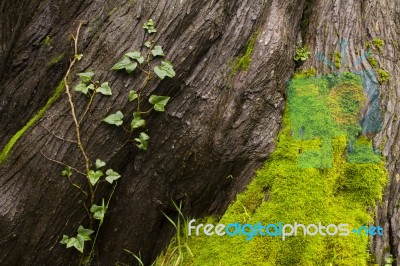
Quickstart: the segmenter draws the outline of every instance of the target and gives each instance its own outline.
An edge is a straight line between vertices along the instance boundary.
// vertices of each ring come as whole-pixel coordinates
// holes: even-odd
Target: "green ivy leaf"
[[[144,29],[148,29],[147,30],[149,34],[157,32],[155,28],[154,21],[151,19],[149,19],[148,22],[146,22],[143,26]]]
[[[77,74],[84,83],[85,83],[89,82],[94,75],[95,74],[91,71],[87,71],[89,72],[85,72],[79,73]]]
[[[175,76],[175,71],[173,70],[173,66],[171,62],[167,61],[161,61],[161,63],[159,66],[155,66],[154,71],[156,74],[160,79],[164,79],[166,76],[171,78]]]
[[[95,171],[93,170],[89,170],[87,174],[90,182],[93,186],[97,183],[101,176],[103,176],[103,172],[100,170]]]
[[[80,225],[77,231],[78,233],[78,235],[80,235],[86,240],[91,240],[90,235],[94,233],[94,231],[89,229],[85,229],[82,225]]]
[[[108,169],[106,172],[106,181],[107,181],[111,184],[116,180],[120,178],[121,176],[116,172],[111,169]]]
[[[103,161],[99,159],[96,159],[95,166],[96,164],[96,169],[98,169],[106,165],[107,164]]]
[[[151,42],[149,41],[147,41],[143,44],[148,48],[152,47],[151,46]]]
[[[130,52],[124,55],[126,56],[137,61],[140,64],[144,62],[144,58],[141,54],[140,51],[134,50],[136,51]]]
[[[112,67],[112,70],[118,70],[125,69],[127,73],[131,73],[135,70],[137,66],[137,62],[132,61],[129,57],[125,56],[123,56],[123,58],[117,63]]]
[[[132,89],[129,93],[129,101],[131,102],[138,98],[138,94],[133,90]]]
[[[80,92],[86,95],[88,91],[88,87],[83,83],[80,83],[74,87],[73,90],[79,92]]]
[[[62,172],[62,176],[65,176],[70,177],[72,175],[71,166],[70,168],[69,166],[65,168]]]
[[[147,150],[148,145],[148,141],[150,138],[145,132],[141,132],[138,138],[133,139],[139,143],[137,145],[140,149]]]
[[[106,208],[104,204],[104,198],[102,201],[102,206],[99,206],[95,204],[93,204],[90,210],[94,215],[93,216],[94,219],[99,219],[101,224],[103,221],[106,210]]]
[[[66,235],[63,235],[63,237],[61,241],[59,242],[62,244],[67,244],[69,239],[70,238]]]
[[[163,112],[165,111],[165,107],[170,98],[171,97],[165,96],[150,95],[149,102],[154,105],[153,106],[156,111]]]
[[[102,83],[100,87],[96,89],[96,92],[99,92],[104,95],[112,95],[111,87],[109,86],[108,82],[103,82],[105,83]]]
[[[88,88],[86,89],[95,90],[95,88],[94,84],[91,84],[86,87]]]
[[[74,247],[79,251],[82,253],[83,253],[84,245],[84,241],[85,241],[84,237],[78,234],[76,238],[74,237],[69,238],[68,236],[64,235],[63,234],[63,239],[59,242],[62,244],[66,244],[66,246],[67,248]]]
[[[152,51],[151,49],[151,52],[154,57],[159,56],[164,56],[164,54],[161,46],[160,45],[156,45]]]
[[[145,120],[142,119],[140,113],[138,112],[134,112],[133,115],[133,120],[131,122],[131,129],[135,129],[141,127],[145,125]]]
[[[76,54],[74,57],[79,61],[82,59],[83,55],[84,54]]]
[[[109,124],[112,124],[118,126],[122,125],[123,121],[123,115],[121,111],[119,111],[114,114],[112,114],[108,116],[101,121],[103,121]]]

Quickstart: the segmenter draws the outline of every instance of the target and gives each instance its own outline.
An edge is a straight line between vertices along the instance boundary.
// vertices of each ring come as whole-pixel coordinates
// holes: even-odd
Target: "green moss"
[[[252,56],[253,51],[256,39],[258,35],[258,31],[251,36],[244,54],[238,58],[234,59],[233,66],[231,67],[230,76],[234,76],[239,71],[246,71],[248,68],[252,60],[251,56]]]
[[[376,69],[378,64],[377,65],[377,60],[373,57],[368,57],[368,60],[370,64],[372,67],[372,68]]]
[[[50,61],[46,64],[49,68],[50,67],[58,63],[64,58],[65,54],[63,53],[59,55],[51,58]]]
[[[317,74],[317,70],[313,67],[310,67],[312,68],[301,70],[303,71],[297,72],[296,72],[294,77],[296,78],[307,77],[311,77],[316,75]]]
[[[383,69],[378,69],[378,79],[381,84],[387,82],[390,78],[390,76],[388,72]]]
[[[367,50],[371,48],[372,45],[371,42],[365,42],[365,44],[364,45]]]
[[[64,82],[62,81],[58,86],[53,94],[48,100],[44,106],[38,111],[34,117],[33,117],[14,135],[11,138],[0,153],[0,164],[3,163],[9,153],[18,140],[22,137],[24,133],[38,121],[45,113],[54,102],[58,99],[62,92],[64,88]]]
[[[47,35],[43,41],[43,45],[46,46],[51,46],[51,45],[53,41],[50,35]]]
[[[374,38],[372,41],[372,43],[374,46],[376,48],[381,52],[385,43],[384,42],[383,40],[378,38]]]
[[[373,218],[367,209],[382,197],[382,190],[387,181],[388,175],[382,158],[373,163],[354,163],[348,160],[349,156],[347,144],[351,133],[344,130],[340,135],[340,130],[331,128],[324,133],[334,132],[330,141],[332,156],[332,167],[318,168],[304,168],[299,165],[301,154],[306,150],[314,150],[323,144],[324,139],[307,139],[307,134],[312,134],[305,129],[303,139],[296,135],[296,119],[292,118],[293,106],[289,104],[283,119],[284,127],[278,138],[276,149],[243,193],[239,194],[220,220],[214,223],[230,224],[234,222],[254,224],[260,221],[264,224],[283,222],[284,223],[319,224],[335,224],[346,223],[350,225],[350,229],[373,223]],[[368,249],[368,236],[350,235],[346,237],[336,236],[302,236],[290,237],[283,241],[280,237],[258,236],[247,242],[244,236],[207,236],[203,235],[189,237],[188,242],[193,257],[186,254],[183,265],[199,265],[203,266],[226,265],[339,265],[343,266],[366,265],[371,259]],[[343,80],[350,84],[357,85],[361,81],[349,74],[338,77],[334,80],[305,77],[293,79],[290,86],[301,97],[306,96],[312,99],[306,105],[322,108],[321,97],[312,97],[319,93],[329,93],[329,88],[338,87]],[[329,127],[327,120],[322,113],[311,118],[317,129],[320,122]],[[370,145],[371,141],[366,138],[356,140],[357,145]]]
[[[341,53],[337,51],[336,50],[333,54],[333,61],[336,68],[339,69],[341,68]]]

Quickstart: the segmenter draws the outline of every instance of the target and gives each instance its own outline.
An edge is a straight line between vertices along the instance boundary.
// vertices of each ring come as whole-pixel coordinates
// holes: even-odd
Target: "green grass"
[[[220,223],[226,224],[236,222],[254,224],[260,221],[265,224],[282,222],[286,223],[319,224],[334,224],[347,223],[352,228],[373,223],[373,218],[368,209],[382,198],[382,190],[386,183],[388,175],[383,159],[374,154],[364,154],[362,150],[352,156],[374,156],[374,162],[360,163],[360,157],[353,160],[347,152],[348,137],[355,132],[345,128],[333,129],[335,123],[327,115],[327,110],[321,112],[318,117],[313,117],[315,124],[324,123],[328,126],[323,130],[332,138],[325,144],[329,144],[332,160],[331,164],[322,168],[303,167],[299,162],[304,150],[314,151],[329,138],[312,139],[303,137],[308,135],[312,137],[318,127],[312,128],[301,138],[295,135],[293,130],[296,126],[291,115],[292,110],[287,108],[283,119],[284,127],[278,138],[276,149],[243,193],[239,194],[220,220],[209,220],[215,224]],[[298,265],[303,266],[320,265],[324,266],[339,265],[343,266],[368,265],[373,258],[368,253],[368,237],[351,235],[345,237],[339,236],[302,236],[290,237],[284,241],[279,237],[257,236],[247,242],[244,236],[190,236],[187,241],[194,256],[186,256],[181,265],[213,266],[218,265],[274,265],[287,266]],[[328,77],[320,80],[319,89],[323,91],[328,88],[340,85],[344,81],[354,86],[359,85],[360,80],[349,73],[332,80]],[[317,80],[302,78],[292,82],[293,89],[302,95],[312,96],[318,89],[312,86]],[[359,147],[372,149],[370,140],[364,138],[354,141]],[[313,105],[319,108],[324,108],[321,99],[317,97],[307,102],[308,106]]]
[[[44,106],[35,114],[35,116],[30,119],[17,133],[12,136],[3,149],[0,153],[0,164],[4,162],[12,148],[28,129],[29,129],[41,118],[53,103],[58,99],[62,92],[64,88],[64,82],[62,81],[55,90],[53,94],[48,100]]]

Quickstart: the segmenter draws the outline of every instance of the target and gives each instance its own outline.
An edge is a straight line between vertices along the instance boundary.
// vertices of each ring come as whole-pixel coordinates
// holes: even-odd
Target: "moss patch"
[[[307,77],[311,77],[316,75],[317,74],[317,70],[313,67],[307,69],[305,69],[301,71],[296,72],[295,74],[295,78]]]
[[[372,41],[372,43],[374,46],[376,48],[381,52],[385,43],[384,42],[383,40],[378,38],[374,38]]]
[[[252,60],[251,56],[252,56],[253,51],[256,39],[258,35],[258,31],[251,36],[247,46],[245,52],[241,57],[235,58],[232,67],[231,66],[230,76],[234,76],[239,71],[246,71],[248,68]]]
[[[51,45],[53,41],[50,35],[47,35],[43,41],[43,45],[46,46],[51,46]]]
[[[336,50],[333,54],[333,61],[336,68],[339,69],[341,68],[341,53],[337,51]]]
[[[390,76],[388,72],[383,69],[378,69],[378,79],[381,84],[387,82],[389,80]]]
[[[35,116],[30,119],[24,126],[24,127],[19,130],[16,134],[12,136],[3,149],[0,153],[0,165],[7,157],[7,156],[13,147],[16,143],[30,127],[32,127],[45,113],[54,102],[58,99],[62,92],[64,88],[64,82],[62,81],[58,86],[53,94],[48,100],[44,106],[37,112]]]
[[[376,69],[378,65],[377,60],[373,57],[368,57],[368,60],[370,64],[372,67],[372,68]]]
[[[51,58],[50,61],[45,65],[48,67],[50,67],[60,62],[65,56],[65,54],[63,53],[59,55]]]
[[[239,195],[219,221],[215,220],[213,224],[220,223],[227,224],[236,222],[254,224],[261,222],[265,225],[271,223],[284,223],[319,224],[349,224],[349,230],[373,223],[373,215],[367,211],[369,207],[382,197],[382,190],[387,181],[388,175],[383,159],[379,157],[377,161],[365,163],[349,161],[348,142],[352,131],[347,131],[346,127],[335,130],[330,141],[331,159],[331,167],[318,168],[304,167],[299,164],[303,150],[313,150],[321,146],[324,139],[307,139],[306,136],[312,132],[312,127],[296,137],[294,123],[289,104],[283,119],[284,127],[278,138],[276,149],[245,191]],[[367,265],[371,260],[368,250],[368,237],[364,235],[334,236],[305,236],[301,235],[290,237],[284,241],[279,237],[257,236],[248,242],[244,236],[193,236],[188,239],[188,245],[194,257],[186,254],[183,265],[199,265],[203,266],[226,265],[305,265],[340,265],[344,266]],[[296,91],[298,97],[311,97],[311,102],[307,103],[308,107],[318,104],[321,100],[316,93],[326,90],[329,96],[329,89],[341,85],[333,83],[328,78],[317,81],[312,78],[300,78],[291,83],[292,89]],[[365,138],[357,140],[357,144],[363,147],[367,146],[372,149],[371,141]],[[329,119],[333,124],[334,118],[313,117],[312,120],[318,119],[326,123]],[[359,80],[349,78],[345,80],[354,86],[359,85]],[[353,87],[346,91],[355,92]],[[327,105],[330,99],[326,99]],[[348,112],[354,112],[354,108]]]

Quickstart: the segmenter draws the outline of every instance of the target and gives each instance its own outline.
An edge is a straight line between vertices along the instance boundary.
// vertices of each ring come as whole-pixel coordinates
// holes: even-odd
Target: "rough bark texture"
[[[399,169],[400,156],[399,135],[400,127],[398,118],[400,113],[399,61],[400,57],[399,50],[400,2],[395,0],[381,1],[354,1],[340,0],[334,1],[318,0],[310,3],[309,17],[309,24],[304,33],[305,37],[304,42],[312,47],[313,52],[321,52],[332,60],[332,53],[340,50],[339,44],[341,39],[347,40],[348,44],[346,55],[347,60],[340,71],[367,69],[373,69],[367,59],[359,67],[354,67],[362,54],[367,50],[365,43],[376,38],[384,40],[385,44],[381,52],[375,52],[375,57],[378,62],[378,67],[383,69],[390,73],[389,81],[379,85],[383,123],[383,130],[374,137],[375,145],[383,147],[383,153],[386,157],[387,167],[390,173],[389,182],[382,203],[378,205],[376,223],[385,228],[384,237],[377,237],[371,240],[371,249],[376,258],[377,263],[382,264],[390,251],[396,260],[400,255],[400,215],[398,205],[400,199],[399,186],[400,182]],[[328,66],[315,58],[306,63],[306,67],[314,66],[323,73],[330,72]],[[394,264],[400,265],[397,259]],[[379,82],[375,78],[375,83]]]
[[[321,0],[311,1],[254,0],[234,1],[83,1],[37,0],[31,1],[3,1],[0,5],[0,147],[4,147],[8,140],[36,114],[53,94],[67,67],[71,48],[67,37],[76,29],[78,19],[88,21],[81,33],[80,51],[85,56],[73,71],[94,70],[99,80],[108,80],[115,90],[111,100],[96,98],[90,117],[83,128],[84,143],[92,158],[101,158],[122,175],[98,241],[99,259],[102,265],[111,265],[117,261],[132,262],[122,249],[140,252],[147,263],[156,256],[169,240],[171,229],[162,213],[175,214],[171,201],[184,201],[184,211],[193,216],[223,212],[236,193],[243,188],[274,147],[274,138],[278,132],[284,107],[285,82],[291,77],[295,68],[293,60],[296,44],[303,34],[303,41],[315,52],[319,51],[327,55],[339,49],[338,42],[342,37],[350,43],[346,54],[352,64],[365,47],[363,43],[377,37],[387,42],[378,58],[379,65],[391,74],[390,81],[381,86],[381,96],[384,115],[384,131],[375,137],[377,144],[385,140],[384,149],[391,178],[382,206],[378,208],[378,223],[385,226],[385,238],[373,240],[372,249],[381,262],[384,247],[390,246],[393,256],[399,257],[400,214],[396,205],[399,200],[399,121],[396,116],[400,111],[398,28],[400,3],[396,0],[378,1]],[[84,222],[85,212],[81,204],[82,196],[60,173],[63,167],[44,158],[40,151],[54,159],[82,168],[82,160],[75,144],[61,141],[46,130],[67,139],[75,138],[65,94],[62,94],[41,119],[21,137],[0,170],[0,265],[75,265],[77,261],[76,250],[66,249],[58,243],[63,234],[72,235],[80,223]],[[140,86],[145,76],[140,74],[127,75],[110,71],[111,66],[126,52],[140,47],[145,40],[142,24],[149,18],[154,18],[158,30],[157,41],[174,64],[177,75],[174,79],[151,83],[145,94],[170,95],[171,100],[165,114],[152,113],[148,119],[148,131],[151,138],[149,150],[143,153],[133,146],[117,149],[126,139],[121,130],[99,122],[107,114],[120,110],[130,114],[134,108],[126,100],[127,91]],[[252,36],[257,36],[248,69],[230,75],[235,59],[243,54]],[[332,72],[313,56],[303,67],[317,66],[321,74]],[[78,113],[84,112],[85,99],[75,96]],[[44,45],[45,36],[51,36],[52,44]],[[361,67],[370,68],[366,61]]]
[[[252,1],[166,1],[156,2],[108,1],[26,1],[22,3],[11,2],[2,4],[2,29],[1,134],[1,146],[35,114],[52,94],[67,67],[68,56],[54,64],[48,62],[64,53],[69,54],[68,35],[74,31],[79,19],[89,20],[81,34],[80,50],[85,56],[74,71],[94,69],[100,80],[108,80],[114,89],[112,100],[95,99],[91,118],[86,121],[83,129],[84,143],[92,158],[107,160],[113,169],[119,169],[123,178],[118,186],[98,242],[99,260],[103,265],[111,265],[117,261],[132,261],[122,249],[128,249],[136,253],[140,251],[145,262],[153,258],[168,241],[171,229],[161,211],[173,216],[174,212],[171,200],[184,202],[184,210],[192,215],[222,212],[237,192],[241,190],[274,147],[274,138],[278,132],[284,105],[285,82],[292,74],[296,27],[290,19],[300,22],[303,0],[291,3]],[[75,144],[61,141],[45,130],[68,139],[74,139],[74,132],[65,95],[63,94],[38,122],[19,140],[1,169],[0,263],[6,265],[57,265],[76,264],[76,250],[66,249],[58,243],[62,234],[72,235],[86,215],[80,203],[82,196],[60,173],[62,166],[49,161],[41,155],[40,151],[51,158],[82,168],[82,160]],[[145,76],[138,74],[131,76],[110,71],[111,66],[126,52],[141,46],[145,39],[142,25],[150,17],[157,22],[158,36],[157,43],[162,44],[169,59],[174,63],[177,76],[172,80],[152,83],[146,94],[153,93],[172,96],[166,114],[152,114],[148,119],[148,132],[152,139],[148,152],[141,152],[132,145],[117,151],[125,137],[121,130],[99,122],[105,115],[120,109],[129,114],[134,109],[126,101],[127,91],[141,85]],[[245,51],[249,40],[258,33],[249,68],[230,75],[235,59]],[[75,96],[77,109],[83,113],[85,100]],[[50,46],[42,45],[47,35],[54,41]]]

